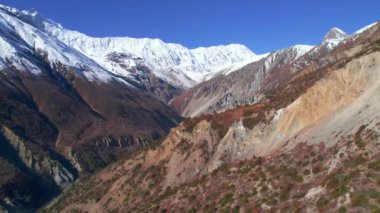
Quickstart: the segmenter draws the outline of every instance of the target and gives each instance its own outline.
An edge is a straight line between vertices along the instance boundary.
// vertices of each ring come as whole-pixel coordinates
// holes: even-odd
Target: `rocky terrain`
[[[166,43],[158,39],[112,38],[95,38],[67,29],[34,11],[24,11],[0,5],[0,212],[184,212],[250,212],[299,211],[380,212],[380,155],[378,147],[380,140],[380,63],[380,23],[371,24],[350,35],[337,28],[331,29],[318,46],[298,45],[258,56],[244,46],[238,44],[190,49],[178,44]]]
[[[338,43],[325,43],[308,51],[318,53],[302,55],[304,64],[297,60],[274,69],[265,79],[275,79],[259,89],[260,99],[247,105],[186,119],[176,128],[172,129],[167,137],[137,151],[131,156],[119,161],[89,177],[82,179],[51,204],[45,207],[42,211],[53,212],[141,212],[164,211],[174,212],[193,211],[209,212],[252,211],[301,211],[376,212],[380,210],[379,160],[380,124],[380,103],[377,98],[380,94],[380,24],[374,24],[349,37]],[[295,72],[293,68],[298,64],[302,64]],[[315,57],[314,61],[306,59]]]
[[[261,59],[233,72],[226,72],[221,75],[199,84],[187,90],[170,102],[172,107],[181,115],[194,117],[203,114],[208,114],[223,111],[237,107],[260,102],[263,98],[264,90],[271,87],[276,87],[283,82],[286,82],[291,74],[301,71],[307,67],[312,67],[314,62],[317,66],[326,65],[326,55],[335,50],[337,46],[355,39],[358,34],[348,35],[338,28],[332,28],[326,35],[322,43],[317,46],[297,45],[284,49],[272,52]]]

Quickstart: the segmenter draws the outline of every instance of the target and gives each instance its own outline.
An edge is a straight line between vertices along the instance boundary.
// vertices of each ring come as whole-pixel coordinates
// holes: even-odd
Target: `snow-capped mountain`
[[[93,38],[78,32],[65,29],[59,24],[43,17],[35,10],[22,10],[0,5],[0,16],[1,32],[0,45],[3,50],[0,54],[0,67],[4,68],[13,66],[21,70],[27,70],[31,73],[38,74],[40,69],[36,63],[36,59],[30,60],[37,57],[48,61],[51,68],[61,65],[70,67],[76,70],[76,75],[82,75],[91,80],[105,82],[115,79],[129,86],[153,95],[164,102],[168,102],[184,89],[194,85],[224,72],[230,72],[261,58],[242,45],[236,44],[203,48],[189,49],[179,44],[165,43],[158,39],[150,39],[146,38],[138,39],[126,37],[122,38]]]
[[[232,44],[224,46],[202,47],[193,49],[189,49],[179,44],[170,43],[166,43],[159,39],[120,37],[94,38],[76,31],[69,30],[64,28],[59,24],[45,18],[35,11],[20,11],[6,7],[1,7],[6,11],[10,11],[15,14],[18,14],[22,19],[27,20],[36,27],[59,40],[65,44],[77,50],[95,61],[100,65],[112,73],[126,77],[132,74],[131,69],[142,63],[151,70],[158,77],[174,85],[181,87],[189,87],[204,80],[206,75],[218,71],[240,67],[254,61],[260,59],[253,52],[243,45],[237,44]],[[120,54],[128,56],[117,62],[110,60],[110,54]]]
[[[123,38],[93,38],[77,32],[67,30],[56,25],[51,25],[45,29],[63,42],[87,55],[103,66],[111,72],[126,76],[130,74],[127,70],[136,67],[136,58],[143,60],[143,63],[159,77],[177,86],[186,87],[190,87],[197,83],[201,82],[205,75],[224,69],[234,64],[242,63],[246,64],[253,61],[256,55],[243,45],[234,44],[226,46],[220,46],[205,48],[197,48],[191,50],[181,45],[166,43],[159,39],[150,39],[146,38],[138,39],[125,37]],[[113,53],[126,54],[131,57],[124,59],[123,64],[127,65],[127,69],[119,64],[109,60],[108,56]]]
[[[336,27],[334,27],[326,34],[323,40],[323,43],[326,44],[329,49],[331,49],[337,46],[338,45],[347,38],[350,36],[342,30]]]
[[[0,46],[2,51],[0,53],[0,65],[2,69],[13,66],[20,70],[28,71],[35,74],[40,74],[40,69],[35,60],[31,59],[37,55],[48,61],[51,67],[56,66],[58,63],[76,68],[78,73],[82,74],[90,80],[95,80],[105,81],[109,80],[112,76],[110,73],[91,59],[74,49],[69,47],[40,29],[36,22],[30,18],[35,12],[22,11],[4,6],[0,6]]]
[[[201,82],[205,75],[209,73],[218,71],[237,63],[248,63],[253,61],[256,55],[243,45],[234,44],[226,46],[220,46],[205,48],[188,49],[181,45],[177,44],[168,44],[158,39],[151,39],[145,38],[139,39],[124,37],[126,38],[92,38],[80,33],[71,31],[58,27],[54,28],[51,26],[47,30],[63,42],[87,55],[112,72],[125,76],[129,74],[125,68],[107,59],[109,54],[116,53],[131,55],[131,57],[124,60],[123,63],[127,65],[127,69],[131,69],[136,65],[135,58],[139,58],[143,60],[144,64],[154,72],[159,77],[177,86],[190,87],[197,83]]]
[[[342,30],[336,27],[335,27],[331,29],[325,36],[323,40],[325,41],[337,39],[343,39],[349,36],[349,35]]]

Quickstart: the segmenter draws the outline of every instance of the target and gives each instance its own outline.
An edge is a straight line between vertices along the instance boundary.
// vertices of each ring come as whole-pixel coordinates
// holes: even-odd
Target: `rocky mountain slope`
[[[128,154],[132,149],[149,143],[167,134],[172,127],[176,126],[181,118],[165,104],[140,88],[133,80],[118,76],[107,70],[91,59],[40,29],[36,22],[29,20],[31,14],[2,6],[0,10],[0,164],[0,206],[11,211],[20,211],[26,209],[35,209],[68,186],[81,174],[92,172]]]
[[[209,80],[199,84],[187,90],[177,97],[171,102],[171,106],[179,113],[187,117],[193,117],[205,113],[211,113],[227,109],[231,109],[238,106],[255,103],[259,97],[255,97],[262,85],[264,85],[265,78],[269,75],[268,70],[281,69],[288,65],[313,48],[312,46],[301,45],[297,45],[286,49],[280,50],[270,54],[257,62],[248,65],[238,70],[226,75],[219,75]]]
[[[133,155],[112,165],[92,176],[81,180],[42,211],[53,212],[59,211],[66,212],[76,211],[99,212],[137,212],[168,211],[173,212],[192,211],[213,212],[236,211],[257,212],[282,210],[286,212],[290,211],[313,212],[337,211],[342,212],[349,210],[354,212],[379,211],[380,185],[379,181],[380,103],[377,98],[380,94],[380,24],[378,23],[360,31],[337,45],[324,44],[310,50],[326,49],[315,54],[306,54],[301,58],[318,57],[314,60],[310,60],[295,72],[288,66],[271,73],[267,79],[273,75],[284,74],[259,90],[262,97],[258,103],[237,107],[223,112],[186,119],[164,139],[138,151]],[[298,59],[291,67],[302,62]]]
[[[0,212],[34,211],[65,190],[64,194],[40,211],[133,212],[166,210],[173,211],[196,210],[202,211],[243,210],[263,211],[277,209],[320,211],[331,209],[342,211],[351,208],[357,211],[379,211],[379,154],[378,150],[380,122],[379,118],[380,106],[378,102],[380,75],[380,32],[378,22],[349,35],[336,28],[331,29],[319,46],[297,45],[289,48],[258,56],[242,45],[233,45],[191,49],[175,44],[169,44],[157,39],[109,38],[94,38],[67,29],[33,11],[23,11],[0,5]],[[170,103],[182,115],[194,117],[185,120],[175,128],[182,119],[175,111],[164,103]]]
[[[236,107],[259,102],[263,99],[263,91],[270,87],[275,87],[282,82],[286,82],[291,73],[295,73],[314,63],[323,64],[328,62],[320,61],[337,46],[346,42],[356,36],[356,34],[349,36],[341,30],[337,28],[332,28],[326,35],[322,43],[318,46],[296,45],[289,48],[276,51],[271,53],[259,60],[231,73],[225,73],[195,86],[184,92],[173,100],[171,104],[175,110],[184,116],[194,116],[222,111]]]

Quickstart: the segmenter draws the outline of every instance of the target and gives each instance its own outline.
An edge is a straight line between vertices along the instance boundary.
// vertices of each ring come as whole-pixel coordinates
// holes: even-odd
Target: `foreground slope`
[[[218,113],[188,119],[183,122],[162,141],[110,166],[91,177],[81,180],[44,210],[48,211],[147,212],[162,210],[178,212],[188,210],[218,212],[231,209],[247,211],[261,211],[281,209],[288,211],[345,211],[349,209],[353,211],[380,211],[380,187],[379,183],[380,103],[377,98],[380,94],[380,24],[376,24],[357,34],[297,72],[290,72],[284,81],[262,90],[263,98],[261,103],[237,108]]]

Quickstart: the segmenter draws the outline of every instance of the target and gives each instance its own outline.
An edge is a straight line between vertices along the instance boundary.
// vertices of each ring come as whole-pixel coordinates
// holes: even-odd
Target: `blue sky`
[[[89,35],[101,37],[108,36],[119,36],[159,38],[167,42],[180,43],[190,48],[223,44],[236,43],[244,44],[257,53],[263,53],[296,44],[318,44],[329,29],[336,26],[349,33],[373,22],[380,20],[380,0],[374,0],[226,0],[63,0],[0,0],[1,4],[16,7],[20,9],[36,8],[42,15],[62,24],[66,28],[77,30]]]

